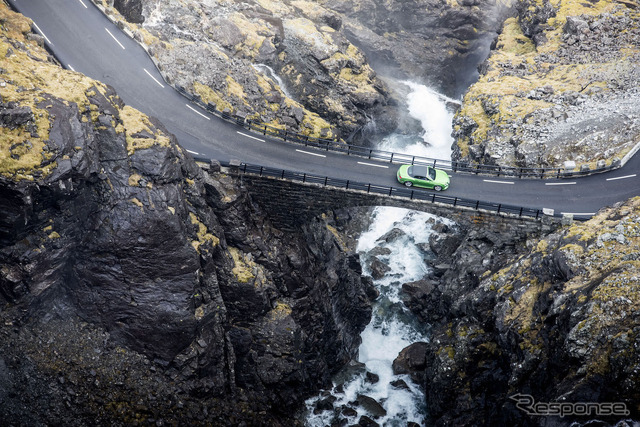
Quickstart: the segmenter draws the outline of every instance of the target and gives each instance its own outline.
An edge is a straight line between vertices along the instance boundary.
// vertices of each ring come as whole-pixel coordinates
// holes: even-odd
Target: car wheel
[[[413,185],[411,181],[407,181],[403,184],[407,187],[411,187]]]
[[[442,189],[442,187],[440,186],[434,186],[434,190],[437,191],[441,191]]]

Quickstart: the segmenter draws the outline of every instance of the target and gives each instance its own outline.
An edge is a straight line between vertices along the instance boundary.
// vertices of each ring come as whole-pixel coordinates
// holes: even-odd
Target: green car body
[[[397,177],[398,181],[408,187],[414,186],[437,190],[438,191],[445,190],[449,187],[450,181],[450,177],[445,171],[439,170],[429,166],[409,165],[401,165],[397,173]]]

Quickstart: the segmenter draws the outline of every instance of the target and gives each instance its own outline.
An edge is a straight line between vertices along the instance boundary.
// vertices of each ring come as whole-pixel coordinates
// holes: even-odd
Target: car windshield
[[[427,168],[428,172],[427,175],[429,179],[434,180],[435,180],[436,176],[436,170],[433,168],[429,167]]]

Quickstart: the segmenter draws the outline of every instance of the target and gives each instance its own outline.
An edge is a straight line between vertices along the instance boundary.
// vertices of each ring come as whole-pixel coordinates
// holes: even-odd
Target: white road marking
[[[508,181],[503,181],[491,180],[483,179],[483,181],[489,183],[504,184],[508,184],[512,185],[516,183]]]
[[[575,182],[560,182],[556,183],[546,183],[544,184],[548,186],[565,185],[574,185],[577,183]]]
[[[67,64],[68,68],[72,70],[73,71],[77,71],[69,64]]]
[[[111,32],[106,28],[105,29],[112,38],[117,42],[120,47],[124,50],[125,48]]]
[[[164,85],[159,82],[147,69],[143,68],[143,69],[147,75],[148,74],[161,88],[164,88]]]
[[[260,141],[261,142],[265,142],[265,140],[260,138],[255,137],[251,135],[246,134],[239,131],[237,131],[237,133],[243,136]]]
[[[297,149],[296,150],[296,151],[302,153],[311,155],[319,157],[326,157],[326,155],[319,154],[310,152]]]
[[[81,0],[77,0],[86,8],[87,8],[86,4]]]
[[[190,150],[187,149],[186,151],[193,154],[199,155],[200,153]]]
[[[50,45],[54,45],[51,42],[44,33],[38,26],[34,21],[33,24],[38,31],[45,39]]]
[[[636,177],[636,174],[632,174],[632,175],[623,176],[611,178],[607,178],[606,181],[610,181],[624,179],[629,178]]]
[[[185,104],[187,108],[188,108],[194,112],[198,114],[204,118],[208,120],[210,120],[211,119],[202,113],[198,111],[189,105],[187,104]]]
[[[362,162],[356,162],[359,164],[369,166],[381,168],[389,168],[388,166],[375,164]]]

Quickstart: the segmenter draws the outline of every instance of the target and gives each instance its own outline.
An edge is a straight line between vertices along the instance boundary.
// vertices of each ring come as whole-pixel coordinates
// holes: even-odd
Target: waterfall
[[[273,81],[277,84],[285,95],[289,98],[293,99],[288,91],[286,86],[284,82],[276,73],[271,67],[265,64],[252,64],[254,69]]]
[[[325,426],[345,419],[348,424],[356,424],[363,415],[384,426],[406,426],[410,421],[421,425],[426,415],[425,399],[420,386],[412,382],[408,375],[393,375],[392,363],[402,349],[415,342],[428,341],[425,325],[419,325],[400,299],[400,290],[403,284],[421,279],[429,273],[430,268],[425,260],[430,258],[428,243],[434,222],[444,222],[453,227],[453,222],[425,213],[387,207],[378,207],[374,210],[369,229],[359,237],[357,249],[366,274],[371,274],[372,261],[381,261],[390,268],[383,276],[373,282],[381,294],[374,303],[372,319],[361,335],[362,340],[357,362],[346,368],[334,378],[333,387],[307,401],[306,426]],[[449,159],[451,155],[451,125],[453,114],[448,111],[446,103],[455,102],[422,85],[406,82],[411,89],[407,101],[411,115],[421,122],[424,132],[421,140],[407,144],[405,138],[386,139],[379,148],[392,151],[401,151],[423,156]],[[334,410],[322,410],[318,403],[329,398]],[[373,405],[357,403],[361,395],[376,401]]]

